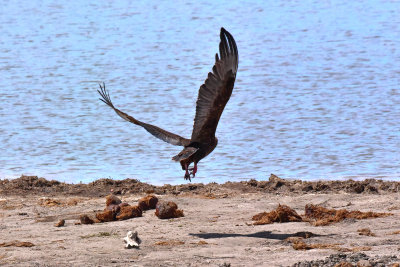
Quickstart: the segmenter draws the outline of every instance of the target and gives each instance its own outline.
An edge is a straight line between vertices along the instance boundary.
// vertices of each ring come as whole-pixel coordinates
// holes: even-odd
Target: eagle
[[[223,111],[232,94],[238,68],[238,51],[236,43],[231,34],[223,28],[221,28],[220,35],[219,52],[215,56],[215,63],[208,75],[204,83],[200,87],[196,104],[196,109],[192,134],[190,139],[185,138],[150,124],[140,121],[116,108],[112,102],[108,91],[106,90],[104,82],[100,85],[100,90],[97,90],[101,97],[99,99],[113,109],[119,116],[125,120],[142,127],[154,136],[172,145],[183,146],[183,150],[171,159],[180,163],[182,168],[185,172],[184,179],[189,181],[197,174],[197,165],[199,161],[208,155],[214,150],[218,143],[218,139],[215,135],[217,126]],[[194,162],[192,169],[188,167]]]

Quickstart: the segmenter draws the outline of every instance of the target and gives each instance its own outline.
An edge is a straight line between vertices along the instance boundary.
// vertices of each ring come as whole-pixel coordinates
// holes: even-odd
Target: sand
[[[400,182],[385,182],[377,180],[358,181],[314,182],[287,181],[271,175],[270,180],[258,182],[253,180],[239,183],[213,184],[191,184],[157,187],[130,180],[119,182],[104,179],[88,185],[70,185],[33,177],[22,177],[16,180],[0,180],[0,266],[206,266],[297,266],[333,266],[340,261],[352,262],[353,266],[368,263],[372,266],[390,266],[400,262]],[[135,206],[140,198],[150,193],[154,194],[161,200],[175,202],[184,213],[184,217],[163,220],[156,217],[153,210],[144,211],[143,216],[126,220],[86,225],[78,224],[80,215],[85,214],[92,216],[105,208],[105,198],[111,191],[124,202]],[[276,209],[279,204],[286,205],[302,215],[307,204],[319,205],[325,208],[380,212],[393,215],[370,219],[349,219],[324,226],[315,226],[309,222],[295,222],[254,225],[253,216],[259,213]],[[137,231],[142,242],[139,249],[126,249],[123,240],[128,231]],[[66,220],[62,227],[54,226],[61,220]]]

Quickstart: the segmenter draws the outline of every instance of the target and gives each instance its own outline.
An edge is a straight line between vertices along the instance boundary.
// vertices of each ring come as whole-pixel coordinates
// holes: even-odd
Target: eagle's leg
[[[194,167],[189,169],[191,171],[190,174],[193,175],[193,179],[194,178],[197,171],[197,164],[198,163],[194,162]]]
[[[190,174],[188,170],[188,165],[186,162],[185,167],[185,174],[184,179],[187,180],[191,181]]]

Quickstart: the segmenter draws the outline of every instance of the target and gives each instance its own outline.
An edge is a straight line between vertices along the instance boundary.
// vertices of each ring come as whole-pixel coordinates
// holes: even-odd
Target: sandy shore
[[[340,262],[348,262],[349,266],[396,266],[400,261],[400,183],[375,180],[361,181],[312,182],[288,181],[272,176],[269,181],[258,182],[253,180],[239,183],[213,184],[193,184],[158,187],[141,183],[135,180],[114,181],[110,180],[100,180],[88,185],[70,185],[33,177],[22,177],[16,180],[0,180],[0,265],[5,266],[215,266],[291,266],[300,262],[297,266],[313,266],[333,266]],[[174,201],[184,213],[184,217],[162,220],[156,217],[153,210],[143,212],[143,216],[122,221],[117,221],[88,225],[76,224],[81,214],[93,215],[105,208],[105,198],[111,191],[123,201],[132,205],[149,193],[155,194],[160,200]],[[352,211],[392,213],[392,215],[373,219],[350,219],[324,226],[315,226],[309,222],[294,222],[253,225],[252,217],[257,213],[274,210],[280,204],[293,208],[300,216],[305,213],[304,208],[308,203],[332,209],[345,209]],[[129,230],[137,230],[142,242],[139,249],[125,249],[123,239]],[[300,241],[310,246],[306,249],[295,249],[294,242]],[[53,226],[61,219],[65,219],[65,225],[61,227]]]

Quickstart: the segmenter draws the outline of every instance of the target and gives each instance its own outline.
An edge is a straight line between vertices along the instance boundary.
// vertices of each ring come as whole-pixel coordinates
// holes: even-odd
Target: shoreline
[[[171,194],[177,195],[182,193],[191,194],[201,194],[205,192],[220,191],[234,191],[237,193],[253,193],[257,192],[283,194],[330,193],[347,193],[366,194],[393,193],[400,192],[400,181],[389,181],[378,179],[352,180],[328,180],[308,181],[287,179],[283,179],[271,174],[268,180],[258,180],[250,179],[246,181],[234,182],[227,182],[220,184],[214,182],[205,184],[201,183],[188,183],[176,185],[166,184],[159,186],[141,182],[135,179],[131,179],[115,180],[102,178],[89,183],[81,183],[77,184],[60,182],[56,180],[49,180],[35,176],[24,176],[14,179],[0,179],[0,195],[6,196],[27,194],[60,195],[101,197],[111,193],[120,195],[140,193]]]

